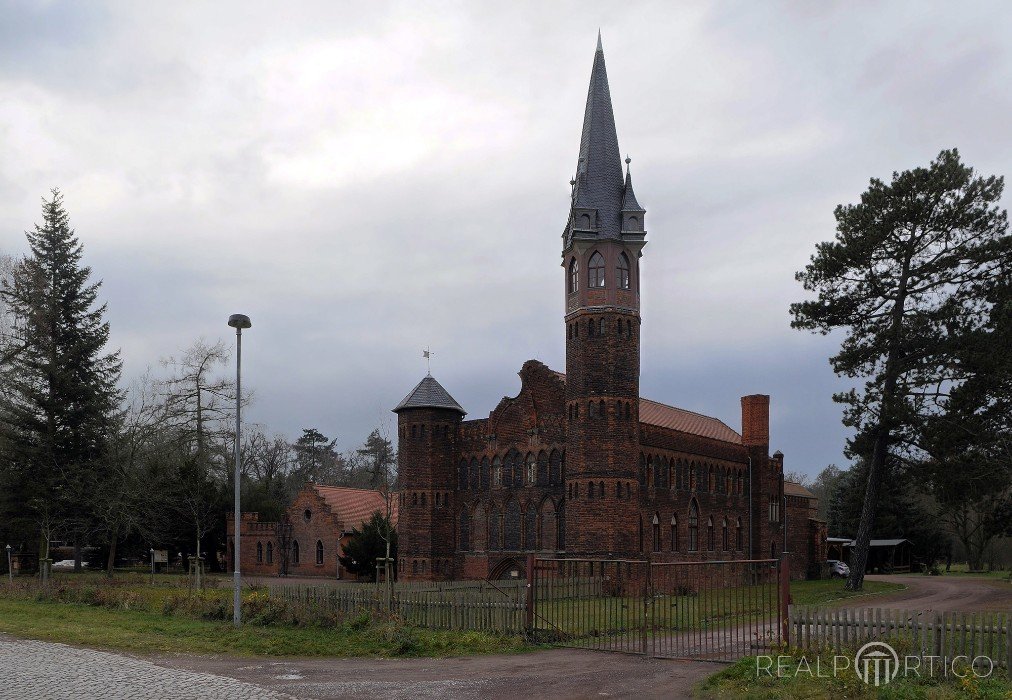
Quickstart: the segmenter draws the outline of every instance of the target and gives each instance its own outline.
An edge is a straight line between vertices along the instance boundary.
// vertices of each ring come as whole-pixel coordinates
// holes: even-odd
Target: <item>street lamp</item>
[[[12,549],[11,545],[7,544],[6,549],[8,563],[8,567],[9,579],[11,585],[13,585],[13,579],[12,562],[11,564],[12,559],[11,555]]]
[[[248,316],[241,314],[232,314],[228,320],[228,325],[236,329],[237,344],[236,367],[236,414],[234,488],[234,560],[233,564],[234,592],[233,598],[234,608],[233,622],[236,627],[241,626],[241,585],[240,562],[240,440],[241,416],[241,330],[251,328],[251,321]]]

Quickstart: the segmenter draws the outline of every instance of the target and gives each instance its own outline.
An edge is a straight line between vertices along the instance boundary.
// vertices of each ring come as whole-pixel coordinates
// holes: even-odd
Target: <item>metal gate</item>
[[[741,560],[689,562],[651,562],[643,560],[587,559],[537,559],[532,556],[528,562],[528,626],[540,637],[564,646],[643,654],[657,657],[723,661],[732,661],[743,656],[769,651],[773,645],[786,641],[787,568],[778,560]]]

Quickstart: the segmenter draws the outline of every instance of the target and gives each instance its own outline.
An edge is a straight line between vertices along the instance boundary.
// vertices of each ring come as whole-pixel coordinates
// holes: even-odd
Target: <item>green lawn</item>
[[[951,676],[947,679],[923,677],[901,677],[878,689],[863,683],[851,669],[842,670],[834,677],[832,671],[832,656],[820,657],[820,674],[827,677],[815,677],[815,671],[795,673],[798,666],[795,655],[784,663],[784,678],[757,672],[757,658],[746,657],[709,677],[697,686],[696,695],[701,698],[760,700],[804,700],[816,698],[943,700],[972,697],[987,700],[1007,700],[1012,697],[1012,684],[1003,670],[996,670],[989,678],[975,678],[965,670],[960,671],[969,677],[964,680]],[[815,669],[815,654],[807,657],[808,668]]]
[[[519,637],[472,632],[455,632],[418,629],[391,622],[358,625],[354,622],[337,628],[293,627],[279,625],[247,626],[237,630],[225,622],[212,622],[143,611],[119,610],[69,603],[45,602],[0,598],[0,632],[23,637],[135,652],[167,652],[269,656],[326,656],[349,657],[444,656],[521,652],[533,649]]]

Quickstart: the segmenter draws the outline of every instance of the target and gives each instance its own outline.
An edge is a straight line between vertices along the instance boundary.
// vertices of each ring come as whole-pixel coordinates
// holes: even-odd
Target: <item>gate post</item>
[[[528,554],[526,565],[526,598],[525,621],[525,627],[528,633],[533,632],[534,622],[535,590],[535,554]]]
[[[783,552],[779,564],[779,618],[780,640],[784,648],[790,647],[790,632],[789,617],[790,595],[790,564],[787,552]]]

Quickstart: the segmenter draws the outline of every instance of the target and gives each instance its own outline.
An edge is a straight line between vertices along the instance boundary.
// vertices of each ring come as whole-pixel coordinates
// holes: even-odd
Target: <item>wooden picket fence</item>
[[[877,640],[886,641],[893,645],[901,655],[931,656],[946,658],[987,656],[997,668],[1004,668],[1012,677],[1012,614],[1001,612],[972,612],[911,611],[876,608],[838,609],[792,605],[789,614],[792,644],[805,650],[839,652],[854,649],[868,641]]]

